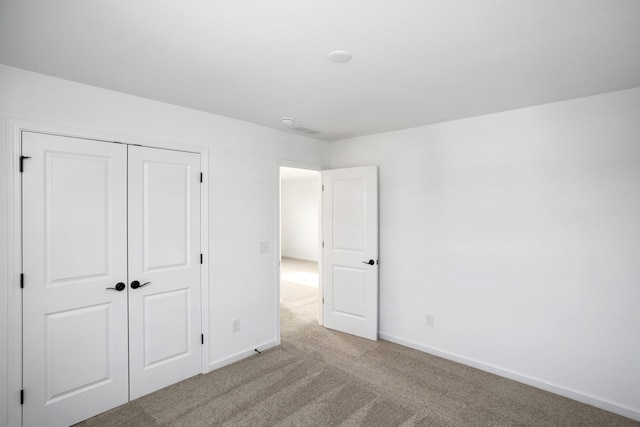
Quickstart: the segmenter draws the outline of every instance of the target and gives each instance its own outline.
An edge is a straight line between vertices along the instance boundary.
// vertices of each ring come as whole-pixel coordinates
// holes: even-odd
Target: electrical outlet
[[[434,316],[427,314],[425,316],[425,326],[430,327],[434,327]]]
[[[260,241],[259,244],[259,253],[265,254],[263,253],[269,253],[270,249],[270,242],[268,241]]]
[[[232,322],[232,332],[235,333],[239,332],[240,330],[240,319],[234,319]]]

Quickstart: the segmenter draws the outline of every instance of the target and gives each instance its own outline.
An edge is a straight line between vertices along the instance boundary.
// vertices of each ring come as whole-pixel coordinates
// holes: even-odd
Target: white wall
[[[211,363],[216,366],[265,343],[276,343],[275,278],[276,253],[273,249],[276,235],[277,189],[277,158],[322,165],[327,161],[327,144],[319,141],[278,131],[244,122],[53,78],[0,65],[0,197],[0,425],[6,425],[8,392],[14,394],[18,390],[7,390],[7,285],[16,278],[7,278],[7,205],[9,196],[7,185],[7,118],[12,118],[139,137],[209,146],[210,252],[205,255],[210,268],[210,341]],[[270,241],[271,251],[267,254],[259,254],[259,241]],[[231,325],[234,318],[241,318],[241,331],[233,335]]]
[[[379,164],[380,188],[380,329],[382,337],[478,366],[640,419],[640,88],[630,90],[445,123],[341,141],[332,144],[332,167]],[[425,313],[435,315],[435,327],[425,327]]]
[[[615,93],[332,143],[332,167],[372,164],[380,165],[380,326],[383,336],[424,350],[436,352],[571,395],[640,419],[640,245],[640,88]],[[260,255],[258,241],[275,239],[276,189],[276,159],[326,164],[327,147],[324,143],[239,121],[44,76],[0,65],[0,370],[0,425],[4,425],[8,398],[7,379],[7,224],[6,121],[8,117],[121,134],[210,146],[210,242],[211,363],[221,363],[258,345],[275,341],[275,253]],[[435,315],[435,328],[424,328],[424,313]],[[231,334],[231,320],[241,318],[242,332]]]
[[[319,228],[318,219],[319,212],[318,179],[305,179],[283,180],[281,184],[281,246],[282,256],[311,261],[318,261],[318,250],[319,246],[318,235]]]

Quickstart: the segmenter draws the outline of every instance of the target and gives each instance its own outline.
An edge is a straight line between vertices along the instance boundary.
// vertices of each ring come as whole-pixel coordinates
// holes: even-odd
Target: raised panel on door
[[[133,399],[197,374],[201,372],[200,257],[200,156],[196,154],[129,146],[129,279],[144,285],[136,289],[130,288],[130,392]]]
[[[373,166],[330,170],[323,171],[323,238],[324,242],[323,261],[324,325],[329,328],[375,340],[378,334],[378,275],[377,168]]]
[[[128,401],[127,293],[109,289],[127,278],[126,215],[126,146],[58,136],[24,132],[21,152],[26,156],[22,177],[23,199],[23,265],[24,279],[23,302],[23,384],[25,396],[23,426],[68,426]]]

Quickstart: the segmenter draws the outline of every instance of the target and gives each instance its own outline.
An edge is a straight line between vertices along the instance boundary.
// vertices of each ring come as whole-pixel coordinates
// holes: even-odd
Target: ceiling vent
[[[300,132],[311,135],[319,134],[320,132],[315,130],[303,127],[296,127],[291,129],[298,132]]]

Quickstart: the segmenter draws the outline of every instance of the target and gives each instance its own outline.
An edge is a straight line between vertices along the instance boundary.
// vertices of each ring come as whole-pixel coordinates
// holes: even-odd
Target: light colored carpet
[[[83,427],[104,426],[432,426],[640,426],[637,422],[546,392],[475,369],[384,341],[373,342],[326,329],[317,325],[317,289],[296,283],[308,279],[305,275],[294,276],[294,281],[283,281],[281,289],[282,345],[206,375],[200,375],[136,400],[79,424]],[[282,270],[296,267],[286,259]],[[301,272],[314,270],[310,262]]]

